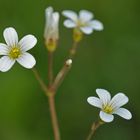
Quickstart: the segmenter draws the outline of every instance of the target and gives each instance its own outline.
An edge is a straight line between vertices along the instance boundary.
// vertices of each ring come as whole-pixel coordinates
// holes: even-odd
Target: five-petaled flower
[[[64,16],[68,18],[68,19],[64,21],[64,26],[66,26],[68,28],[74,28],[78,29],[82,32],[86,34],[90,34],[95,30],[99,31],[103,30],[103,24],[99,21],[94,19],[93,21],[94,14],[89,11],[85,10],[82,10],[79,12],[79,16],[78,14],[71,10],[64,10],[62,13]]]
[[[100,98],[94,97],[90,97],[87,99],[88,103],[92,105],[101,109],[101,110],[99,115],[102,121],[107,122],[112,122],[114,118],[113,114],[117,114],[118,115],[125,119],[130,120],[132,117],[131,113],[126,109],[121,107],[122,106],[126,104],[129,100],[128,98],[125,94],[121,93],[116,94],[111,100],[111,96],[110,94],[107,90],[101,89],[96,89],[96,92],[99,97]]]
[[[15,29],[11,27],[7,28],[6,28],[3,33],[4,38],[7,44],[0,43],[0,55],[4,55],[0,58],[0,71],[5,72],[9,70],[14,64],[16,61],[24,67],[30,69],[36,64],[36,61],[34,57],[30,54],[26,52],[35,46],[37,42],[37,39],[32,35],[28,35],[24,36],[18,43],[18,37],[17,33]]]
[[[46,8],[45,12],[46,20],[45,31],[44,33],[45,43],[49,51],[54,51],[56,48],[57,42],[59,38],[59,27],[58,29],[59,23],[59,13],[57,12],[53,12],[53,8],[51,7],[47,7],[49,8]]]

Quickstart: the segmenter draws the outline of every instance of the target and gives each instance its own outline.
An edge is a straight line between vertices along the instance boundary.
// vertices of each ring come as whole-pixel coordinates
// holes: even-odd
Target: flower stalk
[[[55,104],[55,100],[54,93],[50,93],[49,95],[51,96],[48,96],[49,105],[51,117],[53,129],[54,135],[54,139],[56,140],[60,140],[60,134],[58,122],[56,111]]]
[[[56,140],[60,140],[60,132],[58,122],[56,110],[55,105],[55,92],[52,87],[53,83],[53,52],[49,51],[48,52],[48,80],[49,82],[48,87],[49,89],[46,94],[49,95],[48,98],[48,100],[50,112],[52,123],[53,131],[54,135],[54,139]]]
[[[73,28],[73,44],[70,50],[69,54],[69,58],[72,59],[73,59],[77,51],[78,45],[82,39],[83,38],[83,34],[79,29],[75,28],[74,30]]]
[[[42,89],[47,96],[49,96],[48,91],[48,89],[46,85],[42,79],[41,78],[37,70],[38,69],[32,68],[32,70],[34,74],[35,77],[39,83]]]
[[[105,123],[102,121],[98,121],[93,123],[90,131],[88,136],[86,140],[91,140],[91,139],[95,133],[96,130],[103,124]]]
[[[51,87],[48,89],[46,85],[41,78],[38,72],[34,67],[32,70],[34,74],[34,75],[39,83],[41,87],[45,94],[48,98],[49,105],[51,117],[53,129],[54,135],[55,140],[60,140],[60,135],[58,121],[56,113],[55,103],[55,99],[54,95],[55,95],[53,91],[49,89],[51,89]]]
[[[64,65],[57,75],[52,85],[52,90],[55,91],[55,94],[57,90],[59,86],[60,86],[64,79],[66,75],[69,71],[71,68],[72,64],[72,60],[70,59],[68,59],[65,63]]]
[[[72,59],[73,59],[77,51],[78,46],[78,42],[75,42],[74,40],[73,45],[70,50],[69,54],[69,58]]]
[[[48,77],[49,85],[48,86],[50,87],[53,81],[53,52],[49,51],[48,52]]]
[[[65,76],[69,70],[71,66],[72,62],[71,60],[67,60],[64,65],[63,67],[58,74],[55,79],[53,83],[51,83],[50,87],[49,88],[48,98],[49,102],[49,106],[51,115],[52,123],[54,134],[54,136],[55,140],[60,140],[60,132],[58,122],[56,110],[55,105],[55,96],[57,89],[63,80]],[[51,61],[53,60],[48,59]],[[53,81],[51,81],[48,83],[52,82]],[[52,80],[53,79],[48,79],[51,80]],[[48,62],[51,63],[53,62]],[[48,73],[51,74],[53,73]],[[50,74],[49,77],[51,76]]]

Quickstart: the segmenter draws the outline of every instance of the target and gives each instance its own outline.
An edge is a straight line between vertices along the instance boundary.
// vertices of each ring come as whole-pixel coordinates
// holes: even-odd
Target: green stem
[[[73,42],[73,45],[71,49],[70,48],[69,58],[72,59],[73,59],[77,51],[78,45],[78,43],[77,42]]]
[[[49,83],[48,87],[49,89],[48,96],[49,94],[48,98],[50,111],[52,123],[53,131],[54,135],[54,139],[56,140],[60,140],[60,134],[58,122],[56,110],[55,105],[55,98],[54,93],[56,93],[52,90],[53,80],[53,52],[49,51],[48,52],[48,77]]]
[[[53,81],[53,52],[48,51],[48,75],[49,87],[50,87]]]
[[[37,70],[38,69],[33,68],[32,70],[34,74],[35,77],[39,83],[41,87],[44,92],[44,94],[45,92],[48,97],[48,89],[46,85],[41,78]]]
[[[54,139],[56,140],[60,140],[60,135],[58,122],[56,113],[55,104],[55,99],[53,94],[55,93],[51,93],[48,99],[49,99],[49,105],[51,116],[52,123],[54,135]]]
[[[42,89],[47,96],[49,101],[50,112],[51,114],[52,123],[54,134],[55,140],[60,140],[60,135],[58,123],[57,118],[55,106],[54,93],[49,91],[49,90],[46,85],[41,78],[38,72],[34,67],[32,70],[34,74]]]
[[[51,89],[56,93],[56,92],[58,88],[61,84],[63,81],[66,75],[69,71],[70,69],[72,64],[72,60],[70,59],[68,59],[65,63],[64,65],[57,75],[52,85]]]
[[[103,123],[102,121],[96,121],[98,122],[94,122],[92,125],[91,129],[87,138],[85,139],[87,140],[91,140],[91,139],[95,133],[96,131]]]

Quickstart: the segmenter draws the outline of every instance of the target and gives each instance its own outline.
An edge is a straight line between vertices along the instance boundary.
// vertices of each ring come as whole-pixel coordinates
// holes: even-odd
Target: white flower
[[[99,97],[100,98],[94,97],[90,97],[87,99],[88,103],[92,105],[101,109],[101,110],[99,115],[101,119],[102,120],[105,122],[112,122],[114,118],[113,114],[116,114],[122,117],[123,118],[128,120],[132,118],[132,116],[130,112],[127,109],[120,107],[126,104],[129,100],[127,96],[125,94],[121,93],[116,94],[111,100],[111,96],[110,94],[107,90],[101,89],[96,89],[96,92]]]
[[[4,38],[7,44],[0,43],[0,55],[5,55],[0,58],[0,71],[5,72],[9,70],[14,64],[16,61],[24,67],[29,69],[33,67],[36,63],[36,62],[33,56],[30,54],[25,51],[27,51],[31,49],[36,45],[37,41],[37,39],[32,35],[28,35],[24,36],[18,43],[18,37],[17,33],[15,29],[11,27],[7,28],[6,28],[3,33]]]
[[[68,10],[64,10],[62,13],[64,16],[68,18],[68,19],[64,21],[64,26],[66,26],[68,28],[76,28],[80,29],[83,33],[88,34],[90,34],[95,30],[99,31],[103,30],[103,25],[100,21],[96,20],[93,20],[94,15],[92,15],[94,14],[86,10],[82,10],[78,13],[80,14],[78,16],[74,11]]]
[[[45,29],[44,38],[45,38],[47,42],[45,43],[49,43],[49,41],[54,41],[56,42],[59,38],[59,27],[58,29],[59,23],[59,13],[57,12],[53,12],[53,8],[52,7],[48,7],[48,9],[47,7],[45,11],[46,17],[46,22]]]

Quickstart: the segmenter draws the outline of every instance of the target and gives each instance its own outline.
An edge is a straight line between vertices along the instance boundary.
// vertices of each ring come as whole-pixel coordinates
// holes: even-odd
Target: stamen
[[[113,110],[112,106],[108,105],[104,105],[106,106],[103,106],[103,111],[110,114],[111,112],[112,114]]]
[[[14,59],[18,58],[21,54],[21,51],[19,47],[15,46],[13,47],[12,47],[9,53],[9,57]]]
[[[77,22],[78,27],[81,27],[86,25],[80,21]]]

